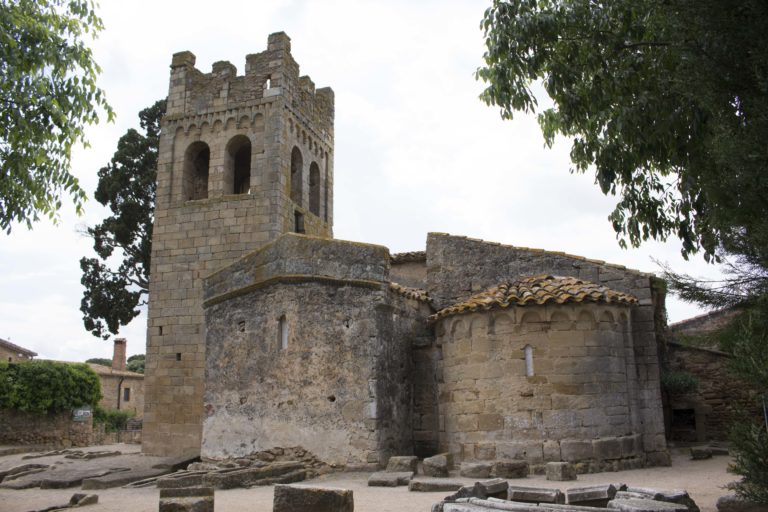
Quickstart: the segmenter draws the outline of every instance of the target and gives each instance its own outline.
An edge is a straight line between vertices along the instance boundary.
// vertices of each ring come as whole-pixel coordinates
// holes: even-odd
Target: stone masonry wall
[[[104,374],[98,372],[100,381],[102,394],[99,406],[105,409],[115,410],[118,409],[132,413],[137,418],[142,418],[144,410],[144,386],[143,377],[132,377]],[[130,389],[130,396],[128,401],[124,401],[124,391],[126,388]],[[119,395],[119,408],[118,405],[118,393]]]
[[[57,448],[82,447],[91,445],[93,440],[93,428],[92,417],[83,422],[73,422],[71,412],[65,412],[57,414],[39,415],[21,411],[5,409],[0,409],[0,445],[42,445]]]
[[[206,279],[207,357],[203,456],[212,458],[245,454],[282,446],[301,446],[328,463],[343,465],[377,465],[385,462],[389,456],[411,451],[411,423],[410,346],[426,329],[418,313],[420,306],[388,289],[388,253],[383,247],[289,234]]]
[[[732,421],[742,416],[745,411],[758,419],[762,414],[755,399],[756,393],[746,383],[738,381],[728,369],[730,356],[722,352],[708,349],[687,346],[676,343],[667,343],[669,370],[691,373],[698,381],[698,388],[695,392],[677,396],[670,396],[669,405],[670,409],[695,409],[703,406],[706,410],[703,429],[707,440],[726,440]]]
[[[167,112],[162,122],[158,163],[157,201],[153,237],[145,387],[144,453],[163,455],[199,454],[203,411],[203,385],[205,357],[202,278],[296,227],[296,214],[303,215],[305,233],[326,237],[332,236],[333,130],[334,93],[328,88],[316,90],[308,77],[299,77],[299,68],[290,53],[290,39],[283,33],[270,35],[267,50],[246,57],[245,76],[238,76],[234,66],[226,62],[216,62],[208,75],[194,68],[195,56],[189,52],[176,53],[172,60]],[[189,200],[190,150],[204,146],[209,150],[207,198]],[[228,150],[234,142],[246,140],[251,145],[249,193],[232,194],[233,158]],[[303,197],[296,203],[290,198],[291,154],[295,147],[302,153]],[[320,169],[321,206],[317,216],[309,211],[309,168],[314,162]]]
[[[637,403],[638,388],[634,365],[634,352],[628,330],[628,307],[584,304],[519,307],[447,317],[438,321],[437,334],[443,353],[440,395],[441,449],[450,451],[463,460],[524,459],[533,464],[560,460],[593,464],[593,470],[624,469],[644,464],[644,454]],[[533,375],[527,376],[525,346],[532,348]]]
[[[659,378],[659,364],[652,283],[653,276],[619,266],[571,255],[534,249],[521,248],[439,233],[429,233],[427,241],[427,290],[437,310],[505,281],[538,274],[547,274],[577,277],[634,295],[639,301],[639,306],[632,308],[630,316],[631,335],[638,383],[637,399],[643,446],[652,464],[668,463],[661,405]]]

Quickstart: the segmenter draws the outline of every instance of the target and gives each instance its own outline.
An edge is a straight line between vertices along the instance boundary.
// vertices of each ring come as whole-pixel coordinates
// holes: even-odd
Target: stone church
[[[209,74],[194,68],[195,58],[189,51],[173,55],[167,111],[162,123],[152,259],[145,389],[144,452],[163,455],[200,453],[211,458],[239,456],[276,447],[302,446],[326,462],[349,467],[374,467],[394,455],[452,452],[458,460],[524,459],[533,464],[561,460],[588,463],[597,471],[668,463],[659,386],[657,335],[664,313],[664,294],[654,276],[604,262],[556,252],[509,246],[440,233],[428,233],[424,251],[391,255],[385,247],[333,239],[333,141],[334,95],[330,88],[316,89],[291,56],[289,38],[283,33],[270,34],[266,51],[247,56],[243,76],[229,62],[216,62]]]

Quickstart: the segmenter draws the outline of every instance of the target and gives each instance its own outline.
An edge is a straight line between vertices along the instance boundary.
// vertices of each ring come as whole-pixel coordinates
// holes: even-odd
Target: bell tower
[[[266,51],[246,56],[245,74],[238,76],[235,66],[225,61],[215,62],[209,74],[195,68],[195,56],[189,51],[173,55],[166,115],[162,119],[157,176],[157,189],[150,278],[143,439],[143,452],[156,455],[193,455],[200,451],[205,355],[204,315],[202,305],[202,278],[290,231],[332,238],[333,205],[334,93],[330,88],[316,89],[309,76],[300,76],[299,67],[290,53],[290,37],[281,32],[270,35]]]

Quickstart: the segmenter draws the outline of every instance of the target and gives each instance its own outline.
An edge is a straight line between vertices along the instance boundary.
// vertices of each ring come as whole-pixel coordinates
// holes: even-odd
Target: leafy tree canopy
[[[14,363],[0,362],[0,409],[13,409],[40,414],[64,412],[73,408],[87,405],[95,407],[101,398],[100,382],[95,372],[84,363],[65,363],[42,360],[38,361],[26,361]]]
[[[547,145],[551,145],[559,133],[573,139],[571,157],[575,171],[585,172],[594,165],[596,181],[604,193],[617,195],[619,199],[610,219],[622,245],[677,235],[682,240],[684,257],[702,249],[709,260],[719,251],[745,254],[766,268],[768,179],[768,61],[768,4],[763,0],[615,0],[607,3],[584,0],[494,0],[481,22],[486,38],[485,67],[478,69],[477,76],[488,84],[481,99],[501,108],[502,118],[512,118],[515,111],[534,112],[538,104],[530,86],[539,80],[555,104],[537,116]]]
[[[96,364],[104,366],[111,367],[112,363],[112,360],[107,358],[91,358],[84,361],[87,363]]]
[[[143,374],[145,370],[145,354],[135,354],[137,355],[130,356],[127,360],[127,369],[134,372]]]
[[[119,139],[117,149],[110,163],[99,171],[99,181],[95,196],[98,202],[109,207],[113,214],[97,226],[87,229],[87,235],[93,238],[96,258],[81,258],[80,263],[83,274],[81,282],[85,288],[81,308],[85,328],[94,335],[107,339],[139,314],[139,307],[146,303],[150,265],[151,240],[155,195],[157,158],[161,117],[165,111],[165,99],[138,113],[144,134],[132,128]],[[111,264],[116,258],[123,258],[117,268]]]
[[[84,41],[85,37],[94,37],[103,27],[91,0],[0,0],[0,141],[0,229],[10,232],[12,222],[23,222],[29,227],[43,215],[55,220],[65,195],[72,200],[79,214],[87,197],[70,171],[70,158],[73,145],[80,143],[87,145],[84,135],[84,126],[98,121],[97,110],[103,109],[111,121],[113,113],[96,83],[99,68]]]

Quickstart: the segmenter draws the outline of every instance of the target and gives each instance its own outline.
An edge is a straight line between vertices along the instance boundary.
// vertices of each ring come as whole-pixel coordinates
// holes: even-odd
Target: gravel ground
[[[727,472],[729,457],[720,456],[707,460],[691,461],[685,453],[674,453],[672,467],[583,475],[574,482],[548,482],[542,475],[509,481],[514,484],[537,487],[556,487],[562,489],[584,485],[604,483],[626,483],[633,486],[663,489],[686,489],[704,512],[715,512],[717,498],[728,493],[723,486],[736,478]],[[386,512],[429,511],[431,505],[450,493],[411,493],[406,487],[392,488],[370,488],[366,484],[369,473],[339,473],[324,476],[301,484],[351,489],[354,493],[355,509],[359,512]],[[155,488],[131,489],[118,488],[93,491],[99,495],[99,503],[86,508],[89,512],[153,512],[158,509],[159,491]],[[0,489],[0,512],[25,512],[67,502],[74,492],[84,492],[76,488],[43,490],[34,488],[23,490]],[[215,491],[215,507],[218,512],[240,511],[259,512],[270,512],[272,508],[273,487],[257,487],[250,489],[239,489]],[[124,453],[135,452],[139,449],[134,445],[112,445],[89,448],[93,450],[118,450]],[[21,455],[0,456],[0,468],[20,462]],[[461,479],[472,484],[472,479]],[[27,462],[36,462],[42,459],[35,459]]]

